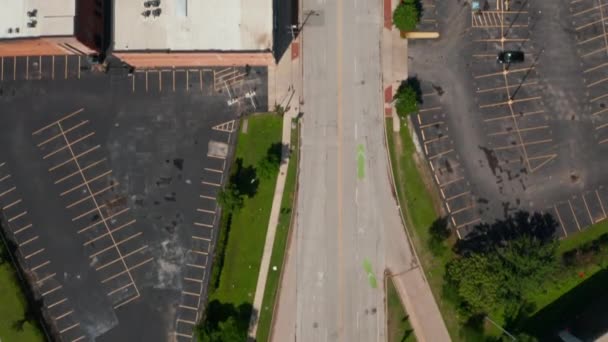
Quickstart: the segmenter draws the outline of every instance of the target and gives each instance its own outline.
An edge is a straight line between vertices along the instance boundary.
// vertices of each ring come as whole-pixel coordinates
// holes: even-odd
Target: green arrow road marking
[[[367,274],[369,283],[372,288],[377,288],[377,281],[373,273],[372,266],[368,259],[365,259],[363,262],[363,267],[365,271]]]
[[[357,174],[359,179],[363,179],[365,176],[365,153],[364,146],[363,144],[359,144],[357,148]]]

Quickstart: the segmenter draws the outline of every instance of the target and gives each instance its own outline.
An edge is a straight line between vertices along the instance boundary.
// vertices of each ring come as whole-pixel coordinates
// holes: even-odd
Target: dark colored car
[[[520,63],[524,62],[524,53],[521,51],[504,51],[500,53],[499,53],[497,57],[497,62],[503,64]]]

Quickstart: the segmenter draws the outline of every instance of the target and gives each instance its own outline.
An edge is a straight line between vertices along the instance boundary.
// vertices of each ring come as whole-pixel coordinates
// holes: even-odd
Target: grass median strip
[[[239,132],[230,181],[226,188],[235,190],[240,199],[229,196],[229,200],[240,202],[233,209],[223,208],[221,228],[225,236],[221,236],[215,258],[222,261],[215,263],[209,291],[209,297],[204,319],[198,329],[200,340],[205,341],[223,340],[229,336],[246,336],[265,239],[276,181],[277,173],[265,172],[264,178],[258,175],[260,167],[269,167],[265,161],[269,155],[281,147],[282,117],[272,114],[260,114],[248,117],[248,126],[247,133]]]
[[[413,330],[409,321],[409,318],[402,304],[392,279],[393,278],[388,277],[386,287],[387,309],[387,326],[388,342],[415,342],[416,340]]]
[[[277,229],[275,237],[268,276],[258,323],[258,328],[256,336],[256,340],[260,342],[269,341],[274,315],[275,304],[277,299],[278,288],[284,263],[289,234],[295,202],[295,198],[297,191],[297,174],[299,155],[299,124],[296,130],[292,130],[291,141],[292,150],[286,178],[285,189],[282,200]]]

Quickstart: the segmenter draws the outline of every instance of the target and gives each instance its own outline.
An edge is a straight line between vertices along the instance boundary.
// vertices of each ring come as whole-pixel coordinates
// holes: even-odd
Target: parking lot
[[[131,74],[118,72],[98,73],[78,66],[77,59],[69,56],[67,72],[56,63],[55,74],[42,63],[42,74],[36,74],[17,59],[17,69],[3,69],[11,77],[0,82],[0,105],[3,109],[0,142],[0,206],[9,237],[18,245],[18,253],[39,298],[53,335],[60,341],[160,340],[168,336],[177,340],[191,341],[204,302],[219,218],[216,195],[228,176],[239,114],[266,109],[266,68],[213,68],[145,70]]]
[[[441,177],[434,164],[434,152],[430,151],[428,129],[434,130],[432,144],[460,167],[453,177],[467,186],[462,188],[465,197],[471,196],[468,207],[476,207],[477,221],[491,222],[520,209],[551,213],[560,223],[559,235],[565,236],[582,229],[605,218],[605,184],[608,180],[601,171],[606,165],[603,155],[608,136],[605,106],[608,102],[608,58],[604,17],[607,5],[601,1],[563,1],[559,2],[480,0],[480,10],[473,10],[469,4],[443,3],[437,5],[441,40],[409,42],[410,76],[417,76],[422,83],[423,103],[415,121],[421,142],[436,177]],[[437,181],[446,209],[452,215],[452,223],[461,235],[467,235],[453,209],[452,197],[443,195],[443,181]],[[524,51],[525,59],[520,63],[497,63],[497,56],[502,51]],[[433,117],[428,115],[434,111],[441,115]],[[428,93],[436,93],[429,100]]]

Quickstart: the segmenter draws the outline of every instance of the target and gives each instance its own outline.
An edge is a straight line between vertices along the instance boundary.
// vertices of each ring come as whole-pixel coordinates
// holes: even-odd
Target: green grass
[[[9,260],[1,259],[3,249],[5,249],[0,240],[0,341],[5,342],[15,341],[26,342],[35,342],[44,341],[42,334],[36,325],[26,321],[23,326],[23,330],[19,331],[13,326],[15,322],[23,319],[27,305],[26,300],[17,280],[17,276],[13,267]]]
[[[460,340],[459,335],[460,328],[454,304],[442,298],[442,290],[444,282],[445,265],[451,259],[451,253],[447,251],[438,257],[433,255],[429,249],[428,244],[430,238],[429,227],[439,216],[435,208],[432,197],[422,177],[414,156],[416,152],[408,127],[402,126],[398,134],[393,132],[392,119],[386,119],[389,152],[400,204],[405,215],[415,248],[422,264],[434,296],[437,302],[449,332],[453,340]]]
[[[271,327],[281,272],[287,245],[294,202],[294,196],[296,195],[298,159],[299,155],[299,125],[297,130],[292,130],[291,141],[292,150],[287,173],[284,192],[281,204],[281,208],[270,264],[271,269],[269,270],[257,329],[256,340],[260,342],[269,341]],[[273,265],[277,267],[277,271],[272,270]]]
[[[408,316],[401,302],[398,294],[391,277],[387,278],[387,322],[388,342],[415,342],[416,340],[412,327],[409,321]]]
[[[243,305],[248,306],[252,304],[263,251],[276,180],[276,174],[268,179],[258,180],[259,184],[256,193],[250,198],[245,196],[243,208],[233,213],[230,231],[225,251],[224,260],[218,287],[209,295],[209,302],[216,300],[224,304],[232,304],[235,308]],[[239,132],[235,155],[235,159],[243,159],[243,168],[254,167],[267,155],[267,150],[274,144],[281,142],[282,118],[276,115],[266,114],[248,117],[248,133]],[[242,315],[244,320],[247,315]]]
[[[608,220],[604,220],[585,229],[573,235],[569,235],[566,239],[561,240],[559,246],[558,251],[560,254],[573,249],[597,238],[601,235],[608,232]]]

